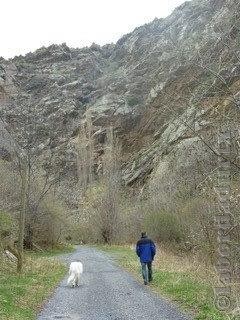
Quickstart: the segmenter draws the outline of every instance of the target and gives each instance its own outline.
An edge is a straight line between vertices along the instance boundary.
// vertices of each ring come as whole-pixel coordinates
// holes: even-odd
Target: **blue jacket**
[[[142,237],[137,243],[136,248],[136,252],[141,262],[145,263],[152,262],[156,253],[156,248],[154,243],[151,239],[146,236],[144,237]]]

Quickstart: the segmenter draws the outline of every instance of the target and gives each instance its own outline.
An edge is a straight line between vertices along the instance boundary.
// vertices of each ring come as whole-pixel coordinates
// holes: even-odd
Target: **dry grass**
[[[168,247],[158,246],[158,254],[154,262],[156,268],[161,271],[175,272],[182,273],[186,273],[190,274],[195,278],[200,281],[204,281],[212,284],[212,285],[216,284],[217,280],[217,275],[211,263],[204,261],[200,256],[191,253],[187,254],[177,254],[171,251]]]

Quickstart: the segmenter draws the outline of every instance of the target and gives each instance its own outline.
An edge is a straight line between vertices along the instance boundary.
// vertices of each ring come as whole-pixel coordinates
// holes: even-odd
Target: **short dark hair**
[[[142,232],[141,235],[141,237],[144,237],[148,234],[146,232]]]

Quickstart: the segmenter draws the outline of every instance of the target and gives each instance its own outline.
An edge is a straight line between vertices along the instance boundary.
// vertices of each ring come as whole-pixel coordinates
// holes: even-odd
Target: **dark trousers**
[[[143,263],[143,262],[141,263],[142,267],[142,277],[143,275],[144,282],[148,283],[148,282],[152,281],[152,262]]]

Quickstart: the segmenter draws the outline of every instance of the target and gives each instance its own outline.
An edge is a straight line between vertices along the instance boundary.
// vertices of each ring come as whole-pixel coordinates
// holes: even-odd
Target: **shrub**
[[[177,215],[173,213],[162,211],[152,212],[148,214],[145,218],[144,225],[145,228],[148,232],[155,240],[168,243],[171,242],[175,242],[179,243],[185,240],[186,236],[185,235],[185,228],[183,224]]]
[[[12,229],[13,222],[11,217],[8,213],[1,211],[0,212],[0,238],[3,239],[7,237],[8,236],[10,236]]]

